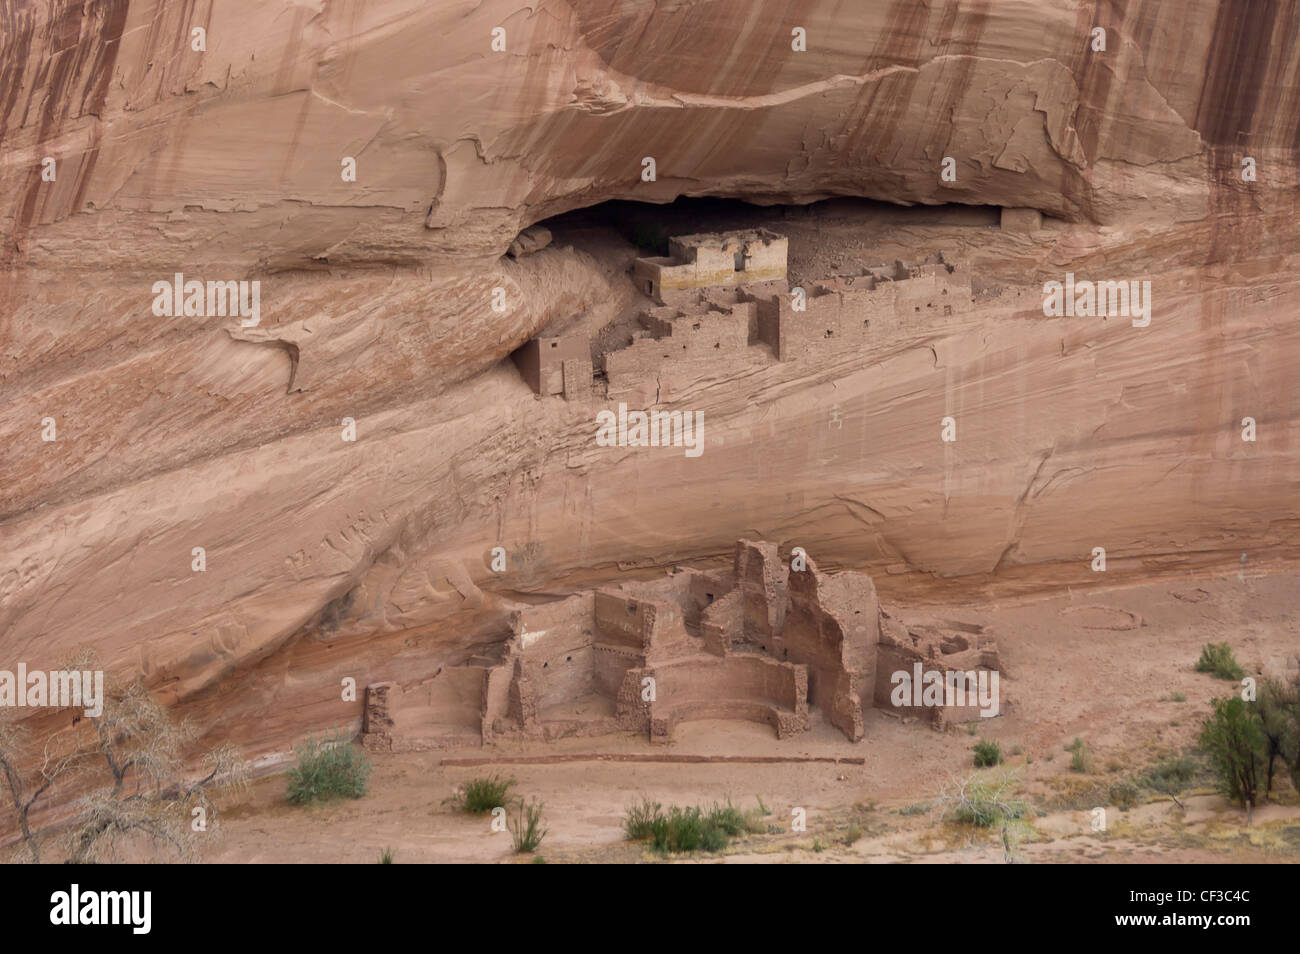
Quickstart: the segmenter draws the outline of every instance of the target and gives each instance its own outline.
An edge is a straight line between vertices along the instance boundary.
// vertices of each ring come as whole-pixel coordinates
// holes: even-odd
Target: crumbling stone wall
[[[536,393],[542,395],[563,395],[567,398],[584,397],[591,392],[592,366],[589,340],[585,335],[568,334],[559,336],[539,335],[513,352],[512,357],[523,378]]]
[[[741,596],[742,636],[760,649],[770,648],[778,656],[781,651],[781,638],[789,600],[787,582],[788,568],[780,557],[776,544],[743,540],[737,543],[734,565],[734,573]]]
[[[498,659],[474,657],[464,665],[444,667],[435,678],[404,689],[387,682],[367,687],[364,733],[368,747],[390,750],[463,744],[477,735],[485,744],[504,737],[550,738],[624,730],[647,732],[652,739],[665,742],[683,719],[743,718],[772,725],[780,737],[806,729],[811,711],[817,711],[855,742],[865,734],[864,706],[892,706],[890,675],[917,662],[968,672],[1000,667],[996,646],[977,626],[916,624],[910,629],[880,610],[871,578],[857,573],[824,573],[805,554],[792,566],[771,542],[740,540],[729,573],[677,569],[660,579],[581,593],[567,599],[518,609],[508,616],[510,632]],[[916,709],[939,724],[978,716],[968,705]]]
[[[978,705],[947,705],[934,706],[894,705],[895,673],[907,673],[914,681],[915,665],[920,664],[922,672],[940,672],[946,680],[948,672],[961,673],[978,680],[979,671],[999,673],[999,684],[1004,673],[996,642],[982,633],[962,633],[940,626],[907,626],[883,610],[880,615],[881,634],[876,661],[876,673],[873,700],[875,706],[905,716],[929,720],[935,728],[980,719],[982,715]]]
[[[809,666],[809,705],[819,707],[828,720],[855,741],[864,736],[863,703],[872,700],[875,686],[875,654],[879,638],[878,604],[874,585],[869,577],[854,573],[822,574],[810,557],[804,557],[806,569],[789,571],[788,584],[790,602],[781,636],[783,657]]]
[[[769,344],[779,360],[790,361],[815,352],[823,353],[850,350],[872,340],[884,340],[900,329],[921,330],[931,320],[968,312],[974,305],[968,270],[937,261],[906,269],[901,263],[860,276],[829,279],[805,289],[804,310],[796,311],[792,295],[773,296],[760,306],[757,319],[758,336]]]
[[[647,676],[654,680],[655,698],[646,703],[639,693],[628,702],[647,713],[651,742],[669,742],[675,726],[683,721],[711,718],[742,719],[770,723],[781,738],[808,728],[807,673],[805,667],[772,659],[766,656],[746,654],[722,657],[702,656],[682,659],[629,673],[639,688]]]
[[[783,280],[786,276],[788,239],[764,228],[730,233],[706,233],[670,238],[668,257],[636,259],[633,268],[633,279],[639,289],[661,304],[674,300],[678,293],[708,286],[733,286]]]
[[[378,751],[405,751],[440,748],[473,741],[481,736],[485,681],[488,669],[484,665],[445,666],[433,677],[406,688],[391,682],[367,685],[363,713],[362,742],[367,749]]]
[[[652,643],[654,634],[664,608],[662,604],[610,590],[600,590],[595,593],[594,609],[595,623],[601,642],[633,648],[642,652],[648,650]]]
[[[607,397],[628,398],[633,393],[645,395],[640,403],[651,404],[659,391],[657,379],[678,369],[714,369],[724,362],[753,360],[750,351],[751,329],[756,325],[757,303],[750,301],[722,304],[705,300],[653,309],[641,318],[646,327],[643,337],[634,339],[629,346],[606,353],[603,359],[607,382]]]

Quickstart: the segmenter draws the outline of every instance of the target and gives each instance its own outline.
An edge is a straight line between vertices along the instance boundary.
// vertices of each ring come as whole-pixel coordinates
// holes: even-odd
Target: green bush
[[[1000,743],[995,740],[981,740],[975,743],[974,752],[974,766],[979,767],[987,767],[1000,764],[1003,760]]]
[[[626,809],[623,825],[625,836],[628,840],[641,841],[650,839],[654,831],[653,827],[655,822],[662,814],[662,809],[660,803],[653,803],[643,797],[642,803]]]
[[[320,742],[310,737],[295,749],[299,764],[288,772],[286,798],[290,803],[299,804],[344,797],[359,798],[365,794],[371,764],[364,754],[345,739],[331,736]]]
[[[541,826],[543,808],[543,804],[533,799],[526,805],[520,803],[514,816],[508,819],[507,823],[512,837],[513,848],[516,853],[535,852],[549,830]]]
[[[393,864],[393,850],[389,847],[385,847],[381,853],[380,864]]]
[[[1077,737],[1070,744],[1066,746],[1066,750],[1072,753],[1071,763],[1070,767],[1072,771],[1084,774],[1094,774],[1096,770],[1095,761],[1085,742]]]
[[[1213,714],[1205,720],[1199,740],[1200,746],[1206,753],[1219,781],[1220,789],[1243,806],[1255,803],[1258,793],[1258,775],[1267,760],[1265,739],[1257,718],[1246,703],[1236,695],[1223,699],[1212,700]]]
[[[1157,793],[1175,796],[1188,787],[1199,772],[1199,767],[1196,760],[1185,754],[1164,759],[1151,766],[1142,780],[1143,784]]]
[[[745,814],[728,802],[725,806],[714,805],[707,817],[730,838],[735,837],[746,832],[748,827]]]
[[[645,799],[639,804],[626,810],[623,827],[628,840],[649,841],[651,849],[660,853],[681,853],[697,851],[715,852],[724,849],[733,837],[756,829],[758,812],[743,813],[729,802],[724,806],[715,805],[711,808],[670,806],[666,812],[660,804]]]
[[[1226,643],[1209,643],[1204,646],[1195,667],[1198,672],[1210,673],[1221,679],[1237,681],[1244,677],[1245,672],[1235,659],[1231,646]]]
[[[1138,804],[1140,793],[1138,785],[1132,779],[1126,779],[1115,782],[1111,785],[1109,793],[1111,802],[1122,810],[1127,811]]]
[[[1249,706],[1260,728],[1264,741],[1264,754],[1267,766],[1265,786],[1265,795],[1270,794],[1274,783],[1276,762],[1280,759],[1295,777],[1297,767],[1297,757],[1300,753],[1300,680],[1292,684],[1285,684],[1271,678],[1260,680],[1256,700]]]
[[[450,804],[457,810],[476,815],[486,814],[498,807],[507,807],[513,800],[509,792],[516,784],[514,780],[493,775],[489,777],[478,777],[471,779],[453,796],[445,800],[444,804]]]

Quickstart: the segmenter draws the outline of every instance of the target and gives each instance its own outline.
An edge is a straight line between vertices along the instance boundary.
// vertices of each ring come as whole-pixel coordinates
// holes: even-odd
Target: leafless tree
[[[64,787],[90,788],[74,811],[74,820],[59,831],[64,859],[79,863],[116,860],[123,849],[133,845],[150,855],[169,854],[176,860],[190,860],[197,856],[198,836],[214,834],[216,819],[212,796],[217,790],[242,787],[246,782],[245,766],[236,748],[224,745],[207,754],[204,773],[195,778],[187,776],[184,757],[197,734],[188,722],[175,723],[138,681],[123,685],[111,683],[105,685],[102,715],[77,720],[72,727],[57,732],[46,741],[42,763],[35,775],[23,776],[23,728],[10,722],[0,724],[0,768],[7,782],[21,840],[19,857],[39,863],[53,837],[51,830],[33,828],[32,815],[39,802]],[[63,666],[66,670],[98,668],[92,656],[85,654]]]

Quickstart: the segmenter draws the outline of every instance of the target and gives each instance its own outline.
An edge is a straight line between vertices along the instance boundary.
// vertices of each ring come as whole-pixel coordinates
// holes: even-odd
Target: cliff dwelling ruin
[[[629,336],[612,344],[599,340],[585,315],[574,315],[554,321],[511,356],[534,393],[583,400],[621,400],[649,406],[664,397],[677,373],[691,374],[699,369],[860,353],[875,343],[887,344],[904,332],[919,336],[939,326],[939,319],[967,313],[974,305],[972,283],[966,267],[947,263],[942,252],[933,252],[921,263],[862,266],[792,288],[787,276],[788,238],[767,227],[669,237],[667,256],[636,257],[629,267],[630,280],[641,300]]]
[[[770,725],[779,739],[807,730],[811,719],[824,720],[855,742],[864,738],[864,710],[877,706],[914,718],[924,716],[935,728],[982,717],[977,707],[953,695],[937,706],[901,705],[891,697],[904,674],[910,679],[916,667],[974,684],[980,671],[1000,671],[997,643],[980,628],[954,623],[909,626],[880,606],[870,576],[852,572],[825,573],[805,554],[782,558],[775,544],[741,540],[730,572],[704,572],[676,566],[665,579],[602,588],[510,612],[509,633],[492,654],[441,667],[432,677],[414,684],[378,683],[366,687],[363,739],[368,748],[384,752],[446,748],[518,738],[554,739],[635,731],[658,743],[669,742],[678,723],[704,719],[746,720]]]
[[[116,703],[175,727],[154,747],[167,771],[138,786],[207,858],[247,861],[372,862],[385,845],[419,861],[504,861],[513,837],[443,805],[478,776],[513,773],[519,796],[545,803],[548,860],[656,860],[621,824],[632,796],[684,811],[757,795],[772,809],[736,849],[745,860],[1004,861],[1000,829],[954,841],[945,785],[1013,776],[1039,835],[1023,853],[1062,861],[1300,858],[1300,772],[1276,768],[1300,732],[1275,733],[1269,703],[1300,715],[1300,386],[1300,0],[1124,0],[1108,3],[881,0],[384,0],[380,3],[140,0],[0,0],[0,767],[0,849],[27,848],[24,860],[110,860],[106,805],[141,782],[103,756]],[[373,762],[369,793],[339,813],[287,810],[296,770],[336,756]],[[1236,802],[1202,731],[1229,706],[1261,733],[1263,792]],[[104,708],[30,703],[11,687],[70,663],[103,677]],[[200,833],[180,809],[212,762],[230,783]],[[808,809],[808,832],[789,829],[793,808]],[[1167,767],[1189,787],[1164,792]]]

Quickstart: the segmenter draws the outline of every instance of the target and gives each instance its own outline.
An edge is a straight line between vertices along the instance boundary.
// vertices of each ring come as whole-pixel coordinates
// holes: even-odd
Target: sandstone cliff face
[[[1030,587],[1091,582],[1089,551],[1106,546],[1112,574],[1294,557],[1298,477],[1296,150],[1300,143],[1300,8],[1295,3],[795,2],[424,2],[0,2],[0,473],[0,659],[47,665],[80,643],[192,708],[214,734],[274,750],[312,726],[356,722],[361,704],[339,702],[339,679],[396,679],[501,637],[501,601],[726,553],[739,535],[803,545],[826,565],[865,569],[899,592],[935,578]],[[605,308],[628,293],[618,267],[560,244],[517,261],[500,257],[523,226],[612,198],[664,203],[684,194],[799,204],[830,196],[1036,208],[1067,222],[1042,242],[1006,238],[970,252],[991,282],[1032,292],[990,300],[940,333],[899,337],[821,365],[780,364],[669,381],[663,398],[704,412],[710,435],[702,457],[595,446],[590,406],[534,398],[505,357],[551,320]],[[1121,320],[1044,319],[1036,286],[1067,271],[1153,280],[1156,317],[1140,334]],[[262,281],[261,321],[152,313],[153,283],[186,278]],[[957,419],[959,441],[938,441],[942,417]],[[1242,417],[1259,422],[1259,442],[1239,441]],[[494,546],[509,552],[507,573],[489,569]],[[41,441],[43,418],[55,418],[57,441]],[[192,571],[192,548],[206,549],[207,570]],[[940,178],[943,157],[956,159],[956,181]],[[344,417],[356,421],[357,441],[340,440]],[[1239,177],[1245,156],[1260,170],[1254,183]],[[807,51],[790,49],[795,27],[807,31]],[[656,181],[641,180],[644,157],[656,159]],[[493,28],[505,28],[505,51],[491,50]]]

